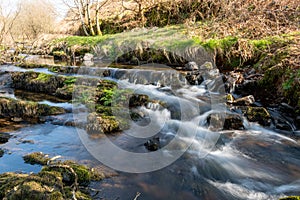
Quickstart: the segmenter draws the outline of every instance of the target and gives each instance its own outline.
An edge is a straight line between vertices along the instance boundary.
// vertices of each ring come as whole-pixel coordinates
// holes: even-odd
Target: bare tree
[[[56,16],[55,9],[53,5],[46,0],[27,0],[20,3],[21,7],[20,11],[18,15],[15,20],[15,22],[11,30],[13,35],[17,38],[21,40],[33,40],[37,38],[40,34],[45,33],[52,33],[55,24]]]
[[[125,3],[123,3],[127,1],[122,0],[122,5],[125,10],[128,10],[133,12],[137,14],[138,19],[140,22],[140,26],[143,27],[144,27],[146,23],[145,12],[162,1],[163,0],[132,0],[132,1],[135,5],[128,7],[129,6],[125,6]]]
[[[15,21],[18,16],[20,12],[20,7],[18,6],[17,5],[17,9],[13,10],[11,9],[8,11],[7,5],[5,6],[3,0],[0,0],[0,44],[3,44],[4,40],[4,38],[8,36],[15,22]],[[7,12],[4,12],[5,9]]]
[[[107,4],[110,0],[63,0],[65,4],[69,7],[70,11],[74,12],[79,18],[82,28],[86,36],[93,35],[102,35],[102,32],[100,27],[101,25],[100,9]],[[94,28],[96,25],[97,32],[95,32]]]

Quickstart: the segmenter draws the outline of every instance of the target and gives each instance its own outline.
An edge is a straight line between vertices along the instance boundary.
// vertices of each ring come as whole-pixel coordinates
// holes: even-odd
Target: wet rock
[[[8,142],[8,141],[11,137],[11,135],[7,133],[0,133],[0,144],[3,144]]]
[[[134,95],[130,96],[129,103],[129,107],[136,107],[143,106],[147,105],[147,104],[149,101],[149,97],[147,95],[133,94]]]
[[[4,154],[4,150],[0,149],[0,159]]]
[[[72,85],[64,85],[63,87],[59,88],[55,91],[55,96],[63,99],[68,99],[68,100],[72,99],[73,94],[74,90],[74,84],[70,84]]]
[[[210,114],[207,119],[207,123],[211,131],[230,130],[242,130],[244,129],[243,120],[241,116],[237,114],[229,113],[212,113],[214,114]]]
[[[77,66],[50,66],[48,67],[49,71],[57,73],[72,74],[77,74],[80,68]]]
[[[152,151],[156,151],[161,148],[160,139],[158,137],[154,137],[154,138],[147,141],[144,145],[147,150]]]
[[[106,134],[116,132],[120,130],[119,123],[115,118],[114,116],[108,116],[100,115],[96,113],[90,113],[87,118],[87,122],[86,129],[89,134]]]
[[[265,126],[270,126],[271,122],[271,116],[267,109],[263,107],[259,107],[243,106],[238,106],[231,109],[237,111],[235,112],[240,112],[251,122],[258,122],[260,125]]]
[[[48,161],[50,161],[50,158],[46,155],[41,152],[37,152],[33,153],[23,156],[23,158],[26,164],[27,163],[28,163],[32,165],[36,164],[43,165],[47,165]]]
[[[66,78],[62,76],[58,76],[47,74],[34,72],[28,71],[30,72],[13,72],[12,71],[11,76],[13,83],[13,87],[16,89],[20,89],[29,91],[34,92],[38,92],[48,94],[54,94],[58,88],[60,88],[64,86],[64,82]]]
[[[199,71],[193,71],[195,72],[191,72],[187,73],[186,77],[186,81],[187,80],[189,84],[194,85],[200,85],[204,80],[203,76],[202,75]]]
[[[55,115],[66,113],[64,109],[59,107],[51,106],[43,104],[39,104],[35,102],[17,100],[9,98],[0,97],[0,116],[4,117],[15,118],[21,118],[25,120],[30,122],[33,121],[39,121],[40,116]]]
[[[189,63],[185,64],[184,70],[191,71],[198,70],[199,68],[196,62],[187,62]]]
[[[0,175],[0,199],[44,199],[48,200],[54,199],[58,200],[69,199],[73,199],[90,200],[91,198],[86,194],[82,191],[88,191],[86,187],[91,180],[100,180],[104,178],[99,172],[84,166],[71,161],[67,161],[63,162],[59,161],[56,162],[54,158],[52,158],[53,162],[48,165],[43,167],[42,171],[36,174],[28,174],[6,173]]]
[[[19,141],[23,144],[33,144],[36,143],[32,140],[21,140]]]
[[[255,103],[255,99],[254,96],[251,95],[244,97],[236,99],[233,99],[235,98],[231,95],[228,95],[227,98],[227,103],[234,105],[244,106],[251,105]]]

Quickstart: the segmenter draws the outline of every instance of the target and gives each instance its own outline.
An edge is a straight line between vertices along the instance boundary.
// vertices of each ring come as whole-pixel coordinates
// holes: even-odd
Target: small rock
[[[245,106],[246,105],[252,105],[255,101],[255,99],[253,95],[249,95],[249,96],[244,97],[231,101],[233,102],[227,101],[227,102],[232,104],[235,105]]]
[[[158,137],[154,137],[154,138],[147,141],[144,145],[145,146],[147,150],[152,151],[156,151],[161,148],[160,143],[160,139]]]
[[[188,71],[192,71],[200,69],[199,68],[196,62],[187,62],[189,63],[185,64],[185,68],[184,69]]]
[[[6,133],[0,133],[0,144],[2,144],[7,143],[9,139],[11,136],[10,134]]]
[[[0,159],[4,154],[4,150],[0,149]]]
[[[34,144],[34,141],[32,140],[22,140],[21,143],[24,144]]]
[[[24,120],[22,118],[18,117],[15,117],[11,118],[11,121],[16,122],[22,122]]]
[[[210,62],[206,62],[198,68],[201,70],[212,70],[214,68],[212,63]]]

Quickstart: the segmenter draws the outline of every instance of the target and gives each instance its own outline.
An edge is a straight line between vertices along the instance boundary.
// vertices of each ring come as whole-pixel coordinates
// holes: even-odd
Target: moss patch
[[[27,163],[32,164],[32,165],[36,164],[41,165],[47,165],[47,162],[50,161],[50,158],[46,155],[40,152],[37,152],[33,153],[23,156],[23,158],[26,164]]]
[[[56,200],[71,199],[75,195],[78,200],[90,200],[91,198],[86,192],[88,191],[86,187],[90,182],[92,180],[100,180],[104,178],[104,175],[89,168],[71,161],[59,162],[61,161],[52,161],[48,165],[43,167],[42,171],[36,174],[26,174],[8,173],[0,174],[0,199],[31,199],[35,200],[43,199]],[[39,153],[32,153],[29,160],[34,160],[34,163],[45,165],[43,154]],[[43,157],[41,160],[40,157]]]

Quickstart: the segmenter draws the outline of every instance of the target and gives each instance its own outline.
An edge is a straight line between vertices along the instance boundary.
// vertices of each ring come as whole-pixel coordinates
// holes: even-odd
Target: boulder
[[[258,122],[260,125],[265,126],[270,126],[271,122],[271,116],[267,109],[263,107],[242,106],[236,106],[238,107],[232,107],[231,110],[235,111],[242,114],[251,122]]]
[[[9,98],[1,97],[0,98],[0,115],[1,117],[12,118],[16,117],[17,118],[21,118],[27,121],[32,122],[40,121],[40,116],[54,115],[66,113],[64,109],[59,107],[51,106],[44,104],[39,104],[35,102],[27,101],[23,101]]]
[[[49,74],[48,74],[29,71],[27,72],[13,72],[12,71],[11,76],[13,83],[13,87],[16,89],[20,89],[29,91],[34,92],[38,92],[52,95],[53,94],[55,93],[58,88],[63,87],[64,83],[64,81],[67,79],[63,76],[57,76]]]
[[[212,113],[214,114],[210,114],[207,119],[207,124],[210,130],[212,131],[231,130],[243,130],[244,128],[243,121],[242,117],[238,114],[228,113]]]

